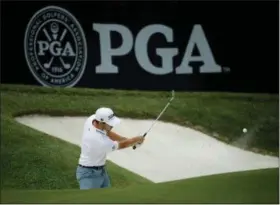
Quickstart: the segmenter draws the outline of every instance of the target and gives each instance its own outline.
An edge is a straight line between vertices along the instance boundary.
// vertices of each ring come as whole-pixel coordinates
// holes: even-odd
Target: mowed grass
[[[106,190],[95,190],[94,192],[66,191],[60,189],[77,189],[78,185],[75,178],[75,172],[80,151],[78,147],[30,128],[18,123],[14,120],[15,116],[34,113],[39,114],[83,116],[92,114],[99,106],[110,106],[115,110],[117,115],[124,117],[133,117],[142,119],[155,118],[164,106],[170,96],[170,92],[148,92],[82,89],[74,88],[49,88],[13,85],[1,85],[1,189],[7,190],[0,193],[6,202],[16,200],[26,203],[34,198],[34,200],[41,198],[47,200],[53,200],[57,203],[78,201],[87,196],[87,200],[92,200],[91,194],[95,193],[104,197],[104,203],[117,198],[121,204],[122,197],[117,197],[121,193],[125,194],[129,203],[133,203],[133,200],[142,200],[141,203],[156,201],[160,203],[168,202],[169,197],[178,201],[198,200],[202,196],[201,201],[205,200],[210,203],[208,199],[217,200],[239,200],[245,203],[249,200],[258,200],[261,204],[263,199],[267,204],[270,194],[265,194],[266,188],[274,196],[276,192],[275,183],[263,183],[274,176],[271,171],[263,176],[254,178],[255,182],[261,184],[259,188],[251,187],[256,190],[256,195],[244,189],[239,198],[231,198],[225,199],[226,196],[209,194],[208,198],[204,193],[200,193],[197,188],[197,194],[192,196],[179,190],[188,190],[188,181],[178,182],[156,185],[147,180],[112,163],[107,164],[112,182],[114,188]],[[178,92],[174,101],[163,116],[161,120],[178,123],[185,126],[189,126],[222,140],[254,151],[278,156],[278,133],[279,129],[278,114],[279,101],[278,95],[258,94],[201,93]],[[246,143],[239,144],[243,127],[254,132]],[[215,185],[205,185],[210,193],[217,189],[221,191],[231,189],[219,188]],[[238,187],[249,186],[245,180],[239,180]],[[155,190],[160,190],[156,195],[152,194]],[[18,197],[12,197],[14,193],[19,193]],[[249,195],[248,199],[244,196],[247,191]],[[60,195],[62,201],[54,196]],[[31,191],[17,191],[18,189],[27,190]],[[96,197],[97,202],[102,199]],[[32,191],[35,189],[43,191]]]
[[[279,191],[278,186],[278,169],[265,169],[261,170],[240,172],[209,176],[165,183],[148,185],[135,185],[120,189],[115,188],[98,190],[77,191],[77,190],[44,190],[36,191],[32,190],[26,191],[22,190],[16,191],[2,191],[2,203],[109,203],[194,203],[224,203],[246,203],[250,204],[259,203],[279,203],[278,196]]]

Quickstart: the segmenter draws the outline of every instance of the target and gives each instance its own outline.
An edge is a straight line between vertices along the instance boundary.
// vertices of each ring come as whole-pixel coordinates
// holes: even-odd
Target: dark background
[[[7,83],[40,85],[34,78],[29,70],[25,59],[23,46],[25,29],[32,15],[38,10],[49,5],[62,6],[76,17],[84,30],[87,41],[88,51],[87,67],[83,76],[76,87],[106,88],[152,90],[166,90],[207,91],[254,92],[279,93],[279,53],[278,49],[279,43],[279,1],[235,1],[231,2],[227,1],[206,2],[196,1],[151,2],[145,1],[139,2],[129,1],[123,2],[111,1],[100,2],[88,1],[84,2],[76,1],[47,1],[33,1],[29,2],[19,1],[1,2],[1,83]],[[146,25],[158,23],[173,27],[174,43],[169,44],[149,46],[149,56],[154,57],[153,61],[157,62],[161,59],[155,56],[155,47],[179,47],[179,54],[174,58],[176,67],[181,62],[192,28],[194,24],[201,24],[217,64],[231,69],[229,73],[207,74],[196,73],[189,75],[176,75],[175,73],[159,76],[148,73],[139,66],[133,51],[123,57],[115,57],[113,63],[120,67],[119,74],[95,74],[95,67],[100,61],[99,50],[99,36],[92,28],[92,23],[116,23],[125,25],[130,29],[135,40],[136,34]],[[117,36],[113,36],[113,40],[117,45],[121,38]]]

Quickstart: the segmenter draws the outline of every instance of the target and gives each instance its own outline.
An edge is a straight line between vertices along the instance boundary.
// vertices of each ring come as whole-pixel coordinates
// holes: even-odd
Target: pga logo
[[[85,69],[87,58],[87,48],[85,36],[79,23],[73,15],[64,9],[56,6],[49,6],[40,10],[33,15],[27,26],[24,42],[25,57],[30,70],[35,78],[44,86],[59,87],[72,87],[79,81],[83,74]]]
[[[203,65],[199,69],[200,73],[222,73],[222,67],[216,63],[212,52],[204,32],[201,25],[198,24],[193,26],[189,39],[185,47],[184,54],[180,64],[174,68],[173,62],[174,57],[179,54],[179,48],[174,48],[158,46],[155,50],[157,55],[161,58],[161,66],[157,66],[152,63],[148,50],[148,45],[151,40],[151,37],[156,34],[165,39],[166,43],[171,43],[174,41],[173,34],[173,29],[167,26],[160,24],[147,25],[139,31],[134,40],[131,31],[126,26],[117,24],[100,24],[94,23],[93,28],[99,35],[101,62],[96,68],[96,73],[118,73],[119,71],[118,66],[113,64],[112,59],[115,57],[124,56],[132,51],[134,51],[138,64],[147,72],[156,75],[165,75],[174,72],[177,74],[189,74],[193,73],[193,69],[190,63],[193,62],[203,62]],[[120,46],[116,48],[112,48],[112,43],[111,32],[115,32],[119,33],[122,39],[122,42]],[[196,45],[200,55],[198,56],[193,56],[192,53]]]
[[[25,57],[30,70],[35,78],[44,86],[57,87],[72,87],[77,84],[84,72],[87,60],[87,46],[84,32],[76,18],[69,12],[62,8],[55,6],[49,6],[40,10],[33,15],[27,26],[25,34],[24,43]],[[112,57],[123,57],[130,52],[134,51],[136,60],[140,66],[147,72],[154,75],[165,75],[174,72],[177,74],[190,74],[194,72],[190,62],[203,62],[199,69],[200,73],[218,73],[222,72],[222,67],[216,63],[210,47],[201,25],[194,25],[185,48],[184,54],[179,65],[174,68],[174,58],[179,52],[179,48],[162,47],[162,46],[155,48],[157,54],[161,59],[161,66],[157,66],[153,64],[149,56],[148,45],[152,36],[156,34],[165,38],[167,44],[174,42],[173,33],[173,29],[167,26],[160,24],[147,25],[139,31],[134,40],[132,33],[126,26],[118,24],[103,24],[93,23],[92,29],[99,34],[100,52],[100,64],[95,67],[95,73],[112,74],[116,74],[120,72],[118,66],[113,64]],[[119,33],[122,39],[121,45],[116,48],[112,48],[112,41],[111,32],[115,32]],[[196,45],[200,55],[196,56],[191,55]],[[231,69],[227,68],[227,72]]]

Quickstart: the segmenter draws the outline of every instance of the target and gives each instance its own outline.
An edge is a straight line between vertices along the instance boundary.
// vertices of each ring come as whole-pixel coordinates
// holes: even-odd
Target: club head
[[[45,67],[43,68],[49,68],[49,65],[45,63],[43,66]]]

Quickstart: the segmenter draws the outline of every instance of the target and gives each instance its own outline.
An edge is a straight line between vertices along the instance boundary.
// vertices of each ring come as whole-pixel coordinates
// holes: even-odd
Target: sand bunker
[[[108,159],[113,162],[156,183],[195,177],[221,173],[258,169],[266,168],[279,167],[278,158],[257,154],[234,147],[221,142],[200,132],[170,123],[158,122],[148,135],[144,144],[136,150],[129,148],[123,150],[119,150],[109,154]],[[59,138],[77,145],[81,144],[80,143],[84,122],[87,117],[54,117],[34,115],[16,118],[17,121],[38,130]],[[113,130],[126,137],[131,137],[141,134],[146,131],[151,124],[152,120],[142,120],[122,119],[121,124]]]

